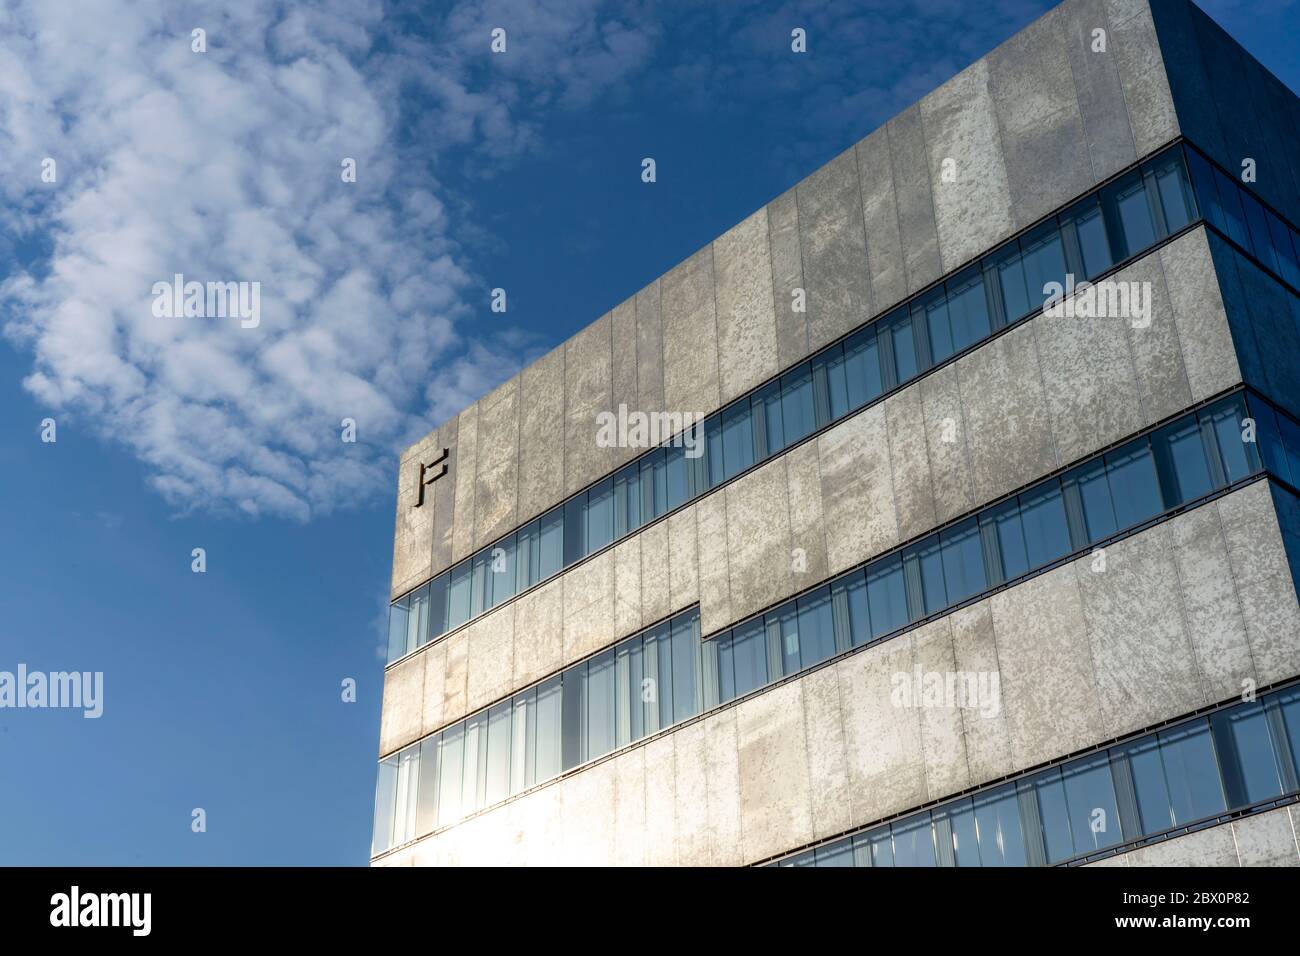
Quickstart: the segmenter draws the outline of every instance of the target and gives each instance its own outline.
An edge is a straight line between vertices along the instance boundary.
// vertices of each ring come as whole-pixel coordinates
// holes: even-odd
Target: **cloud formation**
[[[16,258],[0,288],[4,333],[34,358],[25,386],[45,406],[128,446],[147,466],[152,484],[173,506],[303,518],[363,499],[391,480],[392,452],[515,370],[537,344],[510,328],[485,327],[475,278],[448,212],[462,203],[439,186],[436,164],[453,148],[498,163],[527,149],[536,129],[519,116],[521,105],[556,99],[579,100],[633,62],[624,31],[589,32],[595,4],[503,10],[540,39],[502,75],[474,86],[493,11],[476,3],[455,8],[437,23],[372,2],[247,3],[219,12],[206,5],[91,0],[72,6],[36,0],[7,7],[0,20],[0,189],[11,210],[4,247]],[[188,280],[261,283],[261,322],[248,330],[236,319],[154,316],[151,289],[179,272]],[[543,60],[563,47],[571,67],[564,76],[543,69]],[[357,444],[341,442],[342,419],[355,419]],[[356,160],[356,183],[342,181],[343,159]],[[206,53],[192,50],[194,27],[205,30]],[[54,159],[55,183],[42,181],[44,159]]]

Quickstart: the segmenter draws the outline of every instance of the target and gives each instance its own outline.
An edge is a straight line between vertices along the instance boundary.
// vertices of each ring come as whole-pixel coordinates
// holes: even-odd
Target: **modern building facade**
[[[1068,0],[407,450],[400,459],[389,660],[385,678],[373,854],[374,864],[974,865],[1300,864],[1300,604],[1300,101],[1186,0]]]

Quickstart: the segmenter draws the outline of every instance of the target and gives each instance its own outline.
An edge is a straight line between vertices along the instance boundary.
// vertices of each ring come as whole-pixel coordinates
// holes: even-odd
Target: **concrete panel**
[[[855,823],[849,778],[843,714],[840,699],[839,677],[835,667],[825,667],[802,678],[804,717],[807,736],[812,822],[814,838],[827,837],[849,828]]]
[[[980,708],[993,703],[959,697],[937,703],[926,701],[919,709],[921,741],[927,794],[932,799],[965,789],[973,783],[967,759],[964,727],[967,714],[976,715]],[[913,651],[913,666],[922,676],[922,680],[947,679],[947,674],[955,674],[954,682],[959,679],[950,618],[942,618],[916,630],[912,635]],[[972,688],[960,683],[954,683],[954,690]]]
[[[1176,567],[1169,549],[1168,526],[1159,526],[1105,548],[1105,571],[1093,570],[1095,560],[1090,555],[1073,562],[1081,595],[1106,737],[1119,736],[1211,703],[1200,677],[1192,647],[1184,629]]]
[[[1108,0],[1107,5],[1110,23],[1109,46],[1115,56],[1135,144],[1137,155],[1146,155],[1178,135],[1179,129],[1164,63],[1156,36],[1149,8],[1144,4],[1129,6]]]
[[[1084,192],[1095,183],[1072,71],[1062,66],[1070,60],[1065,35],[1065,8],[1058,5],[988,55],[988,83],[995,107],[1015,221],[1022,226],[1029,225],[1059,206],[1062,200]]]
[[[767,206],[777,347],[777,363],[779,368],[789,367],[809,354],[807,311],[795,311],[793,297],[796,289],[806,289],[805,285],[800,242],[799,215],[794,189],[790,189]]]
[[[455,492],[453,513],[455,518],[452,527],[452,564],[474,552],[474,517],[476,493],[476,481],[478,404],[474,404],[461,412],[457,420],[457,447],[454,455],[449,460],[449,475],[440,480],[454,479]]]
[[[661,309],[661,288],[658,279],[636,294],[637,362],[638,403],[645,409],[664,409],[663,358],[663,331]]]
[[[1093,52],[1093,29],[1105,29],[1109,38],[1109,24],[1102,0],[1074,0],[1057,8],[1061,13],[1061,27],[1065,40],[1069,67],[1074,80],[1085,140],[1087,144],[1094,181],[1101,181],[1137,160],[1133,136],[1123,98],[1123,91],[1115,57],[1109,52]]]
[[[894,545],[900,540],[890,461],[890,448],[886,428],[886,404],[878,404],[837,425],[820,436],[817,443],[822,484],[821,497],[826,529],[829,574],[838,573]]]
[[[517,624],[513,663],[514,671],[514,687],[520,688],[560,670],[564,662],[564,595],[565,579],[561,576],[521,597],[514,603]]]
[[[390,598],[396,598],[432,576],[432,544],[437,503],[426,488],[426,500],[420,508],[415,507],[418,493],[420,462],[432,460],[441,450],[436,430],[404,452],[399,465],[392,575]]]
[[[793,591],[790,545],[790,524],[784,459],[776,459],[758,468],[729,485],[725,488],[729,553],[729,581],[733,615],[741,618],[788,595]]]
[[[884,643],[866,652],[847,658],[834,666],[839,678],[853,810],[857,823],[878,819],[928,800],[919,707],[901,706],[894,699],[895,675],[910,676],[912,665],[912,639],[910,633]]]
[[[640,532],[642,571],[642,616],[644,622],[651,623],[667,617],[672,611],[670,588],[668,522],[661,521]]]
[[[563,450],[556,448],[557,436],[563,435],[565,430],[564,407],[565,350],[563,346],[551,351],[521,372],[521,418],[519,456],[518,509],[520,522],[529,520],[563,499],[565,491]]]
[[[384,677],[383,702],[381,720],[379,750],[381,758],[418,739],[422,733],[423,708],[424,662],[420,655],[415,655],[386,670]]]
[[[1201,227],[1163,247],[1159,254],[1193,401],[1199,401],[1241,381],[1242,374],[1228,321],[1216,266],[1212,259],[1206,231]]]
[[[1142,322],[1123,321],[1137,374],[1139,394],[1147,423],[1158,421],[1177,413],[1193,402],[1179,334],[1179,320],[1173,309],[1160,256],[1150,255],[1138,261],[1115,276],[1118,281],[1142,283],[1150,292],[1150,324],[1140,328]]]
[[[713,242],[716,288],[718,349],[720,370],[720,398],[724,404],[760,384],[779,370],[776,321],[767,211],[764,207]]]
[[[468,636],[467,629],[462,629],[441,642],[443,650],[442,671],[442,705],[440,711],[444,725],[449,725],[467,714],[468,688],[467,682],[468,672]]]
[[[664,365],[665,405],[668,410],[704,414],[719,408],[720,400],[712,245],[701,249],[662,278],[662,302],[664,337]]]
[[[626,405],[629,410],[644,410],[639,402],[637,386],[638,371],[636,306],[635,299],[628,299],[615,308],[612,314],[612,386],[609,410],[616,412],[620,404]],[[614,456],[618,464],[624,464],[644,451],[631,446],[615,449]]]
[[[1125,330],[1127,320],[1119,318],[1085,318],[1041,315],[1029,323],[1036,342],[1055,442],[1062,462],[1071,462],[1137,431],[1145,423],[1134,365]]]
[[[948,365],[923,379],[919,384],[925,421],[924,430],[935,498],[937,521],[941,523],[969,510],[975,505],[972,473],[956,365]]]
[[[444,719],[443,710],[445,695],[446,646],[444,642],[438,642],[426,648],[413,659],[423,661],[424,673],[421,736],[426,736],[453,722],[453,719]]]
[[[1016,328],[960,360],[957,365],[974,476],[976,500],[989,501],[1044,474],[1058,465],[1053,446],[1043,380],[1034,345],[1034,330],[1031,324]]]
[[[1218,826],[1134,850],[1127,854],[1130,866],[1155,867],[1184,867],[1188,866],[1207,867],[1236,867],[1239,863],[1231,826]]]
[[[703,722],[696,722],[673,732],[671,736],[674,746],[674,826],[676,842],[676,864],[682,866],[706,866],[710,864],[709,789],[707,775],[707,752],[705,730]]]
[[[1217,507],[1196,508],[1173,519],[1169,524],[1186,628],[1209,701],[1220,701],[1240,693],[1247,678],[1253,678],[1254,670],[1244,619],[1233,582],[1232,570]]]
[[[986,600],[954,612],[950,618],[956,668],[967,673],[988,675],[989,682],[997,674],[999,691],[997,706],[967,711],[963,714],[967,763],[972,785],[1003,777],[1013,770],[1010,736],[1004,711],[1005,695],[1002,690],[991,602]]]
[[[615,547],[614,556],[615,573],[614,618],[615,633],[620,636],[630,635],[640,630],[643,625],[641,610],[641,555],[640,536],[633,535]]]
[[[808,329],[810,350],[816,350],[865,321],[872,313],[862,206],[855,152],[850,148],[813,173],[796,187],[803,267],[808,294]]]
[[[797,590],[827,578],[827,537],[823,514],[818,447],[816,442],[807,442],[784,455],[787,474],[792,554],[802,553],[803,565],[792,564],[794,585]]]
[[[706,776],[708,788],[708,829],[710,861],[714,866],[737,866],[743,864],[744,858],[741,835],[741,801],[737,709],[730,708],[711,717],[702,724],[705,729],[705,744]]]
[[[1233,831],[1240,866],[1274,866],[1293,867],[1300,866],[1300,854],[1288,806],[1233,821],[1230,825]]]
[[[900,235],[897,198],[895,193],[887,128],[881,127],[861,141],[855,146],[867,244],[868,273],[874,312],[881,312],[907,296],[907,280],[903,246]]]
[[[565,572],[564,586],[564,662],[569,663],[609,644],[615,639],[613,609],[615,597],[614,573],[615,567],[615,551],[607,550]]]
[[[434,458],[441,453],[441,449],[447,449],[448,474],[426,488],[426,508],[432,493],[433,515],[433,526],[431,575],[439,574],[453,564],[456,495],[457,489],[455,474],[459,458],[458,419],[454,418],[440,426],[437,431],[438,440],[433,447]],[[413,479],[418,480],[419,469],[417,465]]]
[[[621,755],[612,762],[615,768],[615,797],[616,815],[613,863],[619,866],[643,866],[646,859],[646,803],[645,748],[636,748]]]
[[[694,507],[697,523],[700,594],[701,634],[707,635],[724,627],[734,620],[730,596],[729,565],[725,494],[710,494],[699,500]]]
[[[509,695],[513,691],[514,650],[515,631],[514,627],[515,605],[511,604],[493,611],[467,627],[467,714]]]
[[[611,411],[612,379],[612,316],[607,314],[569,339],[565,347],[565,444],[564,453],[566,494],[572,494],[612,470],[616,464],[615,448],[599,448],[596,439],[598,427],[596,416],[600,411]]]
[[[475,549],[483,547],[512,530],[517,524],[517,495],[520,424],[519,377],[516,376],[494,390],[479,403],[478,442],[475,491]]]
[[[940,252],[945,272],[981,254],[1017,228],[1010,193],[1007,170],[999,141],[999,128],[989,85],[989,60],[979,60],[920,101],[933,195]],[[946,158],[956,161],[956,181],[946,182],[941,178]]]
[[[1082,602],[1074,569],[1068,565],[1032,579],[991,598],[1005,716],[1010,735],[1014,769],[1021,769],[1079,749],[1106,737],[1105,725],[1084,623]]]
[[[614,762],[606,761],[563,779],[558,786],[563,790],[562,826],[564,863],[571,866],[607,866],[614,855],[614,842],[616,822],[616,779]]]
[[[647,866],[671,866],[676,864],[675,801],[675,745],[672,735],[652,739],[644,746],[645,776],[645,861]]]
[[[913,105],[888,121],[885,128],[889,145],[901,241],[906,271],[906,290],[908,294],[919,290],[945,272],[940,252],[934,200],[930,175],[931,168],[919,105]]]
[[[752,862],[812,840],[812,815],[802,697],[802,682],[781,686],[742,703],[737,707],[742,833],[745,861]]]
[[[1216,502],[1226,539],[1239,601],[1242,607],[1258,682],[1264,685],[1293,676],[1300,671],[1300,609],[1267,482],[1256,482]]]
[[[674,612],[698,601],[700,592],[696,519],[693,506],[669,516],[667,520],[668,534],[668,563],[671,605]]]
[[[906,388],[883,401],[899,537],[904,540],[931,529],[937,524],[935,497],[931,477],[923,408],[920,389]]]

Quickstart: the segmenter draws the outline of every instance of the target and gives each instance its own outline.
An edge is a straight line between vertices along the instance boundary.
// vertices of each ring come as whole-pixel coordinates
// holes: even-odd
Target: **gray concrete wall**
[[[754,862],[1146,727],[1238,694],[1246,678],[1261,686],[1300,672],[1300,614],[1268,483],[1258,482],[1112,546],[1103,572],[1087,556],[896,638],[775,688],[548,785],[432,837],[384,861],[435,864],[605,863],[738,864]],[[893,676],[916,666],[925,671],[980,671],[1000,674],[1002,710],[994,716],[961,709],[897,707],[891,699]]]
[[[1163,419],[1240,381],[1223,301],[1219,300],[1205,230],[1198,229],[1124,269],[1117,280],[1149,282],[1153,300],[1151,326],[1136,330],[1124,321],[1040,316],[825,432],[558,576],[534,592],[497,608],[438,644],[484,646],[487,631],[501,648],[500,659],[471,654],[476,687],[497,689],[499,698],[699,601],[704,635],[718,630]],[[390,668],[392,690],[385,688],[385,753],[438,728],[397,700],[410,679],[405,672],[440,666],[435,645]],[[471,693],[438,712],[445,725],[494,699]]]
[[[544,511],[633,456],[629,449],[597,449],[595,414],[624,402],[631,408],[708,413],[969,260],[1178,134],[1178,126],[1149,7],[1136,0],[1068,0],[526,369],[405,453],[401,465],[392,594],[399,594]],[[420,453],[451,446],[450,472],[431,515],[411,514]],[[1107,51],[1092,52],[1092,30],[1108,30]],[[792,291],[806,289],[807,312],[793,311]],[[944,160],[954,161],[955,181],[943,181]]]
[[[1300,807],[1293,806],[1277,808],[1111,857],[1088,866],[1140,866],[1144,867],[1187,866],[1245,867],[1250,866],[1300,866],[1300,845],[1297,841],[1297,831],[1300,827]]]

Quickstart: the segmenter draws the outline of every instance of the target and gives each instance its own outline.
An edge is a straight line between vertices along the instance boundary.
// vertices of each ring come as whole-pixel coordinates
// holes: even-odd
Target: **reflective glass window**
[[[1036,568],[1049,563],[1069,553],[1071,549],[1068,530],[1059,482],[1050,481],[1018,496],[1029,568]]]
[[[1161,513],[1163,506],[1159,485],[1148,441],[1144,437],[1105,455],[1107,470],[1118,525],[1122,529],[1141,523]]]

